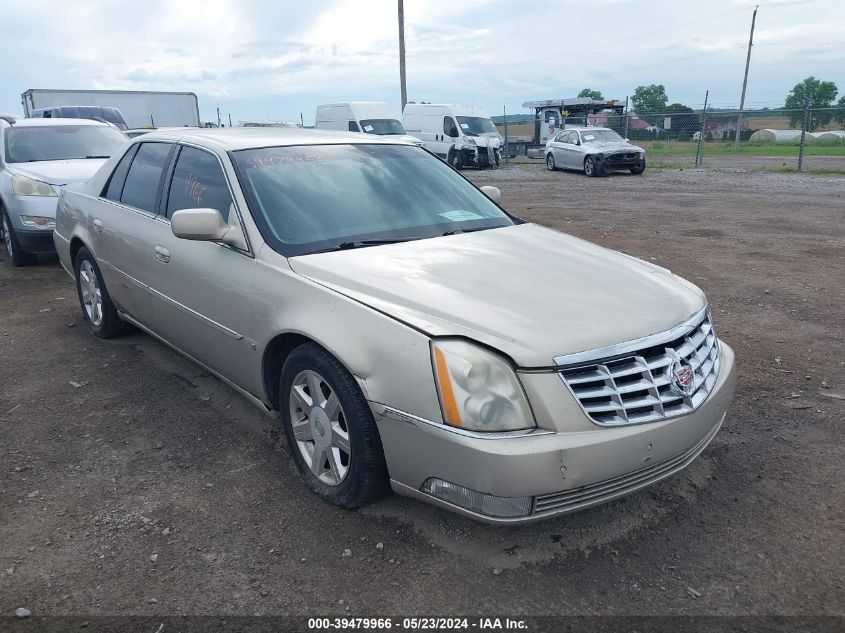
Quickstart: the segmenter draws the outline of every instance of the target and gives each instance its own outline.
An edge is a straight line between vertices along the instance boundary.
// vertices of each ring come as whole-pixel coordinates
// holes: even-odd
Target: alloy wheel
[[[330,486],[336,486],[342,483],[348,474],[351,458],[351,450],[349,430],[342,406],[335,391],[320,374],[312,370],[305,370],[297,374],[292,383],[289,396],[290,419],[297,446],[306,464],[314,475],[323,483]]]
[[[594,171],[594,165],[593,160],[589,158],[585,160],[584,167],[584,171],[587,176],[592,176]]]
[[[555,170],[555,163],[553,155],[549,153],[546,160],[547,168],[550,172]]]
[[[90,261],[86,260],[82,261],[79,271],[79,283],[82,302],[87,316],[92,325],[98,327],[102,323],[103,317],[102,292],[99,283],[97,275]]]

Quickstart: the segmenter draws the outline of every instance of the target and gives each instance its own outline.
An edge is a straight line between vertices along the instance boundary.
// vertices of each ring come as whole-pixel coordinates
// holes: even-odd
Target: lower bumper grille
[[[721,427],[721,420],[706,436],[690,449],[673,457],[653,465],[608,480],[562,492],[536,496],[533,514],[571,511],[628,494],[671,475],[689,465],[707,446]]]

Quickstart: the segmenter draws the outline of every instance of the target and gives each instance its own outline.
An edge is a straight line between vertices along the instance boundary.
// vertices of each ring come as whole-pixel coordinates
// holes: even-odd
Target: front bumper
[[[52,235],[54,228],[30,228],[21,222],[20,216],[35,216],[55,218],[58,198],[54,197],[12,195],[6,200],[8,215],[13,229],[23,251],[34,254],[43,254],[55,252]]]
[[[694,411],[687,415],[656,422],[608,428],[595,425],[581,412],[568,414],[584,416],[589,430],[562,432],[541,429],[517,436],[502,434],[495,438],[458,432],[408,416],[403,417],[382,406],[373,407],[382,441],[393,488],[396,492],[425,500],[488,523],[523,523],[586,508],[633,492],[667,477],[684,468],[700,454],[716,434],[724,418],[735,388],[734,353],[730,347],[720,341],[720,374],[709,397]],[[423,485],[431,476],[479,493],[508,498],[531,497],[530,513],[516,518],[502,518],[471,511],[422,492]],[[559,382],[555,389],[566,390]],[[556,391],[549,400],[558,398]],[[576,427],[585,421],[577,420]]]
[[[605,156],[599,163],[606,171],[623,170],[628,170],[634,168],[645,167],[645,158],[633,153],[621,153],[619,154],[613,154]]]
[[[48,229],[26,230],[15,229],[15,235],[23,251],[32,254],[47,254],[56,253],[53,238],[53,228]]]
[[[465,146],[460,150],[461,154],[462,163],[464,166],[487,167],[498,166],[500,159],[499,149],[490,147]]]

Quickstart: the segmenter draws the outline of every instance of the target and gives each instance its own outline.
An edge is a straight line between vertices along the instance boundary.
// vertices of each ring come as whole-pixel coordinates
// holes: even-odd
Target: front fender
[[[327,287],[302,277],[291,269],[286,259],[265,245],[256,256],[256,269],[252,284],[254,300],[252,312],[255,316],[256,345],[262,351],[281,333],[295,333],[315,341],[335,356],[353,375],[369,401],[390,406],[430,420],[442,420],[434,382],[428,336],[393,318]],[[258,366],[252,380],[265,401],[269,401],[262,368]]]

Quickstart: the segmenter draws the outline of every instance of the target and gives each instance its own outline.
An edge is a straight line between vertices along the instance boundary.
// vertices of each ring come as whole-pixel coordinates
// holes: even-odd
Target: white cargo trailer
[[[107,106],[117,108],[123,115],[129,128],[199,126],[200,121],[197,96],[190,92],[115,91],[101,90],[77,90],[31,89],[21,94],[24,113],[29,118],[34,110],[59,106]]]

